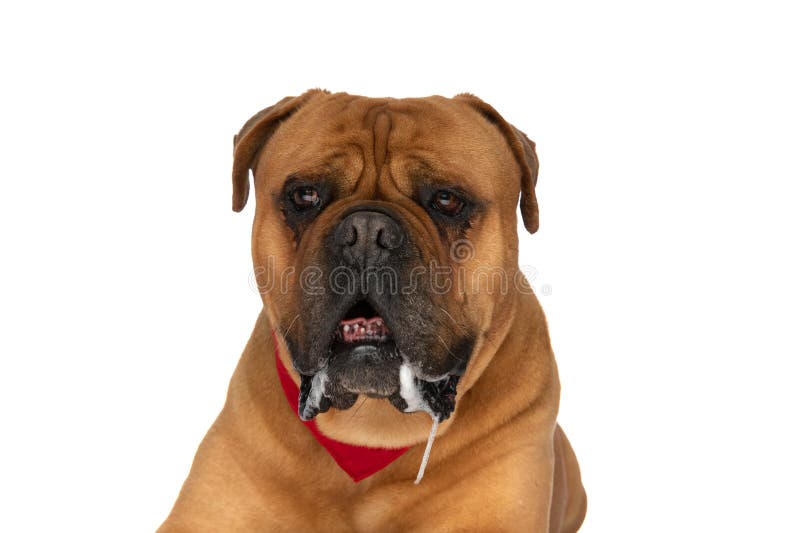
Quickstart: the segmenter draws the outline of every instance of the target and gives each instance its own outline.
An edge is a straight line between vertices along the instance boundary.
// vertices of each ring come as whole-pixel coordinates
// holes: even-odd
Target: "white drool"
[[[407,405],[405,412],[412,413],[410,412],[425,411],[432,417],[432,425],[426,446],[416,479],[414,483],[419,484],[423,477],[429,458],[438,427],[439,420],[423,397],[416,383],[414,373],[409,364],[404,362],[401,366],[399,374],[400,384],[400,395],[405,401]]]
[[[309,412],[313,409],[315,411],[319,409],[321,401],[325,393],[326,385],[328,381],[327,371],[323,370],[314,375],[306,404],[306,411]]]

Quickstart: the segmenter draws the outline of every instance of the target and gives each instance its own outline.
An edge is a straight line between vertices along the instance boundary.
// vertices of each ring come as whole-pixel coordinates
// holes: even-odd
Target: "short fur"
[[[519,199],[526,229],[534,233],[539,223],[535,186],[539,167],[534,144],[486,103],[467,93],[454,98],[376,99],[314,90],[294,98],[287,98],[255,115],[235,138],[233,177],[233,209],[239,212],[248,199],[250,168],[254,175],[256,206],[252,240],[253,260],[265,304],[231,381],[226,404],[200,446],[178,500],[159,532],[264,531],[505,531],[572,532],[581,527],[587,504],[575,455],[557,421],[560,387],[544,313],[530,290],[490,290],[488,282],[440,294],[421,294],[421,313],[431,312],[424,326],[397,319],[397,328],[416,339],[420,367],[436,374],[453,366],[451,346],[464,345],[466,371],[458,383],[455,413],[440,425],[423,483],[413,485],[431,422],[425,413],[404,414],[383,399],[360,396],[353,408],[332,409],[317,416],[318,428],[328,436],[348,443],[379,447],[413,446],[403,457],[362,482],[353,483],[289,410],[275,370],[272,330],[276,332],[281,360],[299,385],[298,369],[311,372],[325,354],[315,343],[324,324],[338,320],[335,300],[306,298],[298,289],[297,272],[307,265],[326,265],[333,251],[327,246],[331,232],[349,210],[365,204],[392,211],[414,242],[408,265],[435,260],[474,275],[489,265],[510,280],[520,280],[515,210]],[[422,184],[434,180],[456,181],[477,198],[475,215],[460,228],[439,226],[415,199]],[[311,222],[291,225],[281,207],[284,182],[293,175],[322,176],[336,199]],[[268,276],[291,271],[284,291]],[[466,240],[471,244],[467,256],[453,256],[453,247]]]

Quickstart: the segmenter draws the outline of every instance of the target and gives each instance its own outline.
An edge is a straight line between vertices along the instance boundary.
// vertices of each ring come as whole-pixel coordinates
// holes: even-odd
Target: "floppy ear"
[[[474,95],[467,93],[456,95],[455,99],[466,102],[500,130],[510,147],[521,170],[521,194],[520,207],[525,227],[529,233],[535,233],[539,226],[538,204],[535,193],[535,187],[538,175],[539,164],[535,149],[535,143],[529,139],[527,135],[505,121],[499,113],[491,106]]]
[[[232,207],[234,211],[239,212],[243,209],[247,202],[250,187],[249,172],[254,166],[259,152],[277,129],[281,122],[287,119],[312,97],[318,94],[330,94],[326,90],[314,89],[296,97],[286,97],[275,104],[258,112],[244,124],[238,134],[234,135],[234,157],[232,175],[233,190]]]

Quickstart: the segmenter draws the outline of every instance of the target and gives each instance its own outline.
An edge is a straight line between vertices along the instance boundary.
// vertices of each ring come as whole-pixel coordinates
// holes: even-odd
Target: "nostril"
[[[358,234],[357,230],[354,225],[351,225],[345,229],[342,241],[342,245],[343,244],[347,246],[352,246],[356,243],[358,238]]]
[[[377,243],[382,247],[389,250],[398,248],[403,242],[403,235],[398,229],[388,226],[380,229],[378,232],[377,239]]]
[[[350,221],[347,220],[340,224],[336,230],[334,238],[337,245],[349,247],[355,245],[358,239],[358,231],[354,224]]]

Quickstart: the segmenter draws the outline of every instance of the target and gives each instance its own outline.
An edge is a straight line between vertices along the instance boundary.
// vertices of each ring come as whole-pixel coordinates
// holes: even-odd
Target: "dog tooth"
[[[345,332],[349,332],[350,328],[350,326],[346,324],[346,325],[343,326],[343,331]]]

